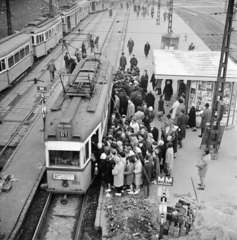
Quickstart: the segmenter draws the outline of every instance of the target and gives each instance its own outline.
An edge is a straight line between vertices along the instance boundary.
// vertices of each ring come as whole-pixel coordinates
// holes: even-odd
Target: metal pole
[[[157,13],[157,17],[156,24],[159,25],[160,25],[160,0],[158,0],[158,4]]]
[[[49,0],[49,17],[52,18],[53,16],[53,7],[52,0]]]
[[[168,20],[168,33],[172,32],[172,24],[173,10],[173,0],[170,0],[169,17],[168,15],[169,19]]]
[[[6,9],[7,17],[7,21],[8,35],[12,35],[12,28],[11,17],[10,2],[9,1],[11,0],[6,0]]]
[[[159,240],[162,240],[163,238],[164,221],[164,208],[166,193],[166,188],[167,187],[163,186],[163,190],[162,205],[161,220],[160,230],[159,235]]]

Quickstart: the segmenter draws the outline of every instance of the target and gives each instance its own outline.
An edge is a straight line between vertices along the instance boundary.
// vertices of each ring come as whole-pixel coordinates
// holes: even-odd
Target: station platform
[[[0,233],[5,234],[4,240],[13,239],[20,227],[19,223],[22,222],[44,171],[45,159],[43,132],[38,131],[42,126],[42,119],[40,114],[5,167],[4,172],[14,175],[19,181],[13,184],[12,190],[8,193],[2,193],[0,196]],[[236,193],[237,191],[236,177],[237,157],[236,140],[237,128],[230,131],[225,132],[219,152],[218,160],[211,162],[206,179],[206,190],[197,193],[198,201],[221,203],[226,202],[236,205],[237,199]],[[153,20],[150,15],[144,18],[140,16],[137,19],[137,14],[133,11],[133,7],[130,7],[130,14],[125,43],[125,47],[120,51],[124,51],[128,62],[130,61],[126,44],[131,37],[135,42],[134,53],[138,61],[138,66],[142,71],[146,69],[150,78],[153,72],[151,50],[148,58],[145,60],[144,51],[144,46],[147,41],[151,44],[151,49],[160,49],[162,34],[166,34],[168,29],[168,21],[163,22],[163,13],[165,9],[161,9],[161,24],[156,26],[156,17],[157,15],[156,8]],[[177,200],[173,196],[174,193],[180,194],[190,192],[194,200],[195,195],[191,180],[191,176],[196,188],[199,181],[196,165],[197,160],[201,157],[203,151],[199,149],[200,141],[198,129],[196,133],[188,129],[186,138],[183,142],[184,147],[178,150],[177,157],[174,161],[174,165],[172,175],[174,178],[174,183],[173,187],[169,187],[170,197],[167,202],[171,205]],[[195,46],[195,50],[202,51],[206,51],[210,50],[192,30],[188,28],[188,38],[186,42],[184,39],[185,28],[186,24],[183,20],[174,14],[173,21],[173,32],[180,35],[179,50],[187,50],[192,41]],[[47,105],[48,112],[61,88],[60,84],[55,84],[54,92],[49,98]],[[151,186],[151,198],[158,202],[157,193],[157,185]],[[99,34],[104,34],[112,20],[107,14],[107,20],[103,23],[105,27]],[[161,124],[156,118],[153,124],[160,130]],[[60,59],[55,62],[60,69],[62,63]],[[177,84],[173,81],[173,88],[177,90]],[[156,100],[155,111],[157,108],[158,98],[155,94]],[[161,59],[161,61],[165,61],[169,64],[168,59]],[[167,114],[170,107],[165,108]],[[76,50],[70,49],[71,54]],[[151,86],[149,82],[149,88],[151,91]]]

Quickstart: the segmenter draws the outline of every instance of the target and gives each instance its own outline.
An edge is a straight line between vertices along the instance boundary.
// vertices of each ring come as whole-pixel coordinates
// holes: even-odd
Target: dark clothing
[[[190,128],[196,128],[196,113],[194,105],[190,110],[189,115],[189,119],[188,124]]]
[[[171,84],[166,84],[164,88],[163,93],[165,95],[165,99],[166,101],[170,101],[171,97],[173,94],[173,89]]]
[[[110,128],[113,126],[117,127],[119,124],[119,120],[115,118],[114,119],[110,118],[108,122],[109,129]]]
[[[66,69],[68,69],[69,65],[70,64],[68,55],[66,54],[64,57],[65,65]]]
[[[164,105],[164,101],[160,99],[158,102],[158,111],[163,112],[163,114],[165,114]]]
[[[127,63],[126,57],[122,55],[120,58],[120,67],[123,69],[121,70],[125,70]]]
[[[185,83],[181,83],[179,87],[179,91],[178,96],[179,97],[184,93],[186,96],[186,87]]]
[[[129,55],[131,55],[133,50],[134,45],[134,41],[133,40],[129,40],[127,46],[129,51]]]
[[[188,50],[191,51],[195,49],[195,46],[190,44]]]
[[[152,106],[154,110],[155,99],[154,95],[152,93],[148,93],[145,98],[145,102],[146,102],[148,109],[151,105]]]
[[[70,61],[70,73],[72,74],[77,64],[74,59],[71,58]]]
[[[132,71],[135,65],[136,67],[138,63],[138,62],[136,58],[134,57],[132,57],[130,61],[131,66],[130,69]]]
[[[127,111],[128,103],[128,101],[125,95],[122,95],[120,98],[120,114],[122,115],[126,115]]]
[[[142,75],[141,78],[141,87],[143,88],[144,92],[147,92],[148,80],[148,75],[146,74],[147,75]]]
[[[146,43],[144,47],[144,51],[146,58],[148,56],[150,49],[150,44],[148,43]]]
[[[159,136],[159,130],[155,127],[151,130],[152,136],[153,134],[153,139],[157,142],[158,142]]]
[[[186,126],[188,123],[188,119],[189,119],[187,115],[181,114],[178,116],[177,123],[178,127],[180,128],[179,135],[179,139],[181,140],[185,138],[186,134]]]
[[[108,184],[109,182],[109,184],[113,184],[113,177],[112,173],[113,167],[113,163],[109,160],[107,161],[106,162],[104,174],[104,177],[103,178],[104,182]]]
[[[143,185],[148,186],[149,186],[151,182],[152,170],[153,166],[151,161],[147,162],[145,162],[144,165],[144,167],[142,172],[143,174],[142,173],[143,177]]]
[[[153,73],[151,78],[150,81],[152,84],[153,91],[155,91],[157,87],[158,80],[156,79],[155,78],[155,74]]]

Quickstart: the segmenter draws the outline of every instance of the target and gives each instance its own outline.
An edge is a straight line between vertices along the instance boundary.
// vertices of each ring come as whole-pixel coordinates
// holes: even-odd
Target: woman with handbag
[[[159,121],[162,121],[161,117],[165,114],[164,106],[163,95],[161,95],[159,100],[158,103],[158,109],[157,116]]]

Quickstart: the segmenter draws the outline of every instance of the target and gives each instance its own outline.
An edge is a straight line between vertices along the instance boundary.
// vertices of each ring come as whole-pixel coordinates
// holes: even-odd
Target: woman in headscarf
[[[196,112],[195,105],[196,104],[192,103],[192,106],[189,113],[189,118],[188,125],[191,129],[192,127],[192,131],[196,131]]]
[[[135,157],[135,164],[134,166],[135,168],[133,172],[134,172],[135,176],[134,182],[136,186],[136,192],[135,190],[134,194],[138,194],[140,191],[140,186],[142,183],[142,166],[141,162],[139,158]]]
[[[116,154],[114,157],[115,165],[114,169],[112,171],[113,177],[114,175],[113,181],[114,179],[114,185],[116,189],[116,191],[115,195],[117,196],[121,196],[121,191],[124,184],[124,166],[120,159]]]

